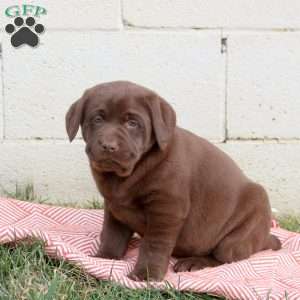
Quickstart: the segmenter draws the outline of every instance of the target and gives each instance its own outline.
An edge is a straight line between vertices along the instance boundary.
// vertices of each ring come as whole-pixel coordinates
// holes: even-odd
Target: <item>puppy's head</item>
[[[129,82],[121,81],[104,83],[87,90],[79,100],[72,104],[66,116],[66,127],[70,142],[74,139],[81,124],[83,138],[86,143],[86,152],[93,168],[100,172],[113,172],[122,177],[125,177],[130,175],[143,154],[149,151],[152,146],[157,145],[161,151],[165,151],[172,138],[176,124],[176,118],[175,113],[171,106],[154,92],[141,86]]]

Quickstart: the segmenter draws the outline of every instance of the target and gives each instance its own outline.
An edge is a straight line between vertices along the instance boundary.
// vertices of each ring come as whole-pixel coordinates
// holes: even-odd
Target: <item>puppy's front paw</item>
[[[108,259],[112,259],[119,260],[123,257],[122,253],[121,253],[117,251],[110,251],[103,249],[100,248],[96,255],[94,256],[96,257]]]
[[[145,279],[141,277],[145,277],[144,276],[140,276],[143,274],[139,274],[139,275],[135,273],[137,272],[133,271],[129,273],[128,276],[129,278],[135,281],[141,281]]]
[[[152,268],[142,267],[135,267],[135,269],[127,276],[131,279],[135,281],[159,281],[163,280],[164,276],[163,272],[160,271],[162,270]]]

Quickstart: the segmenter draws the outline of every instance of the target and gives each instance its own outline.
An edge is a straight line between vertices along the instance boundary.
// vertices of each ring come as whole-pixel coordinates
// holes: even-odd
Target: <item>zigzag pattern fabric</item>
[[[133,268],[137,259],[140,240],[137,236],[132,239],[125,257],[121,260],[112,260],[93,257],[97,252],[99,245],[99,238],[103,221],[103,211],[94,209],[77,209],[38,204],[6,198],[0,198],[0,244],[35,238],[43,241],[45,245],[45,253],[51,257],[65,260],[81,267],[84,271],[100,280],[110,280],[128,288],[141,288],[152,287],[162,289],[172,288],[182,291],[191,291],[223,296],[229,299],[243,299],[247,300],[256,299],[286,299],[293,300],[300,299],[300,234],[287,231],[280,228],[273,222],[271,232],[281,240],[283,247],[280,251],[267,250],[256,254],[246,260],[213,268],[207,268],[199,271],[175,273],[172,268],[177,259],[171,258],[167,275],[163,282],[137,282],[129,279],[127,275]]]

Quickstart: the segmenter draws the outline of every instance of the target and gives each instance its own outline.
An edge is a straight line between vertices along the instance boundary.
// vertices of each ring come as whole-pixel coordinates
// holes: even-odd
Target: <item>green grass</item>
[[[97,281],[92,277],[85,274],[78,268],[63,261],[58,261],[50,259],[44,255],[42,242],[34,242],[33,244],[21,243],[16,248],[12,246],[0,246],[0,300],[17,300],[25,299],[36,300],[41,299],[45,300],[62,299],[72,300],[87,299],[95,300],[132,299],[180,299],[184,300],[193,299],[218,299],[207,296],[194,295],[190,293],[179,293],[172,290],[161,292],[153,289],[137,290],[126,289],[114,284],[102,281]]]
[[[177,292],[171,289],[164,291],[159,291],[154,289],[134,290],[124,288],[110,282],[99,281],[84,273],[77,267],[63,261],[53,260],[44,255],[43,244],[38,241],[20,243],[16,248],[14,244],[6,245],[0,245],[0,300],[65,300],[94,300],[98,299],[105,300],[123,299],[134,300],[140,299],[151,300],[165,300],[169,299],[192,300],[203,300],[224,299],[202,294],[188,293],[183,293]],[[16,186],[16,190],[12,193],[6,193],[6,195],[23,200],[44,203],[49,203],[48,199],[43,199],[36,196],[32,184],[22,188]],[[283,216],[279,218],[281,226],[287,229],[300,232],[300,218],[295,216]],[[95,200],[86,203],[83,207],[97,208],[101,208],[101,204]]]
[[[54,204],[47,198],[46,198],[39,196],[35,193],[34,186],[33,184],[26,184],[25,186],[21,186],[17,184],[16,184],[14,189],[13,191],[9,191],[4,188],[0,185],[0,195],[3,194],[4,196],[14,198],[31,202],[46,204]],[[91,208],[96,209],[103,208],[103,204],[95,199],[90,199],[84,202],[76,203],[65,202],[57,200],[54,205],[69,207]]]
[[[279,220],[280,227],[287,229],[294,232],[300,232],[300,216],[294,215],[282,215],[278,217],[278,222]]]

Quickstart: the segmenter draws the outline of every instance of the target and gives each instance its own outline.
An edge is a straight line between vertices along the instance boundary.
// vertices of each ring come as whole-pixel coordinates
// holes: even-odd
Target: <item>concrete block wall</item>
[[[147,1],[113,0],[47,1],[27,1],[33,5],[39,5],[47,8],[47,14],[36,20],[46,26],[46,32],[40,36],[40,45],[34,49],[26,46],[15,49],[10,44],[10,37],[3,29],[6,24],[14,21],[3,14],[6,7],[23,1],[1,0],[0,5],[1,20],[0,99],[0,185],[7,190],[13,190],[16,182],[20,184],[33,183],[38,194],[51,200],[78,201],[99,197],[89,171],[83,143],[80,137],[71,145],[67,140],[64,123],[64,116],[70,104],[80,97],[84,89],[100,82],[121,79],[131,80],[154,89],[170,102],[177,112],[180,125],[210,140],[233,157],[252,179],[261,183],[267,188],[273,207],[281,211],[300,211],[300,16],[300,1],[290,0],[288,4],[282,0],[247,1],[231,0],[221,2],[214,0],[151,0]]]

